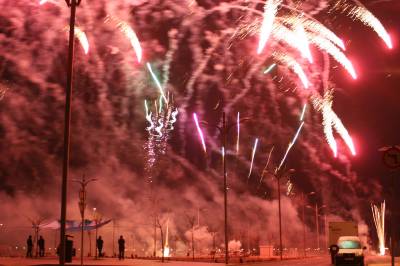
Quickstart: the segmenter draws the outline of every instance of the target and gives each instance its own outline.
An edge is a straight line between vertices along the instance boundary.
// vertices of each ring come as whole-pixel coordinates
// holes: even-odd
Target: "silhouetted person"
[[[27,250],[26,257],[31,257],[32,259],[33,255],[32,257],[33,244],[32,237],[30,234],[27,240]]]
[[[98,254],[99,257],[102,257],[102,253],[103,245],[104,241],[103,241],[101,236],[99,236],[97,240],[97,244]]]
[[[125,243],[125,241],[122,235],[121,235],[118,241],[119,249],[119,257],[120,261],[122,259],[124,259]]]
[[[37,242],[37,244],[39,248],[39,255],[40,257],[44,257],[45,253],[45,241],[42,236],[40,236]]]
[[[331,264],[335,264],[335,257],[339,250],[339,247],[336,245],[331,245],[329,248],[330,253],[331,257]]]

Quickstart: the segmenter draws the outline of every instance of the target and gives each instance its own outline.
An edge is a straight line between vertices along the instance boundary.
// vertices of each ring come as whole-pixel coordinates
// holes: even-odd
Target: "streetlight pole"
[[[226,145],[226,141],[227,129],[226,125],[225,112],[223,112],[222,123],[223,123],[222,128],[222,143],[223,161],[223,165],[224,185],[224,223],[225,243],[225,264],[228,264],[229,260],[228,233],[228,224],[227,203],[227,181],[226,164],[225,153],[226,153],[225,149]]]
[[[282,243],[282,234],[281,217],[281,199],[280,182],[280,176],[276,176],[277,182],[278,196],[278,200],[279,218],[279,232],[280,250],[280,260],[284,259],[282,257],[283,250],[281,249],[283,248]]]
[[[287,174],[290,173],[294,172],[294,169],[289,169],[289,170],[285,172],[282,170],[278,168],[272,173],[271,173],[277,181],[278,204],[279,226],[279,242],[280,256],[280,260],[283,260],[283,253],[282,234],[282,226],[281,205],[281,196],[280,179]]]
[[[59,262],[60,266],[65,266],[65,242],[66,238],[65,234],[66,224],[67,185],[68,175],[69,162],[70,140],[70,131],[71,109],[72,84],[73,76],[74,43],[76,8],[80,4],[81,0],[66,0],[66,4],[71,8],[70,20],[69,43],[68,65],[67,74],[66,97],[65,103],[64,134],[63,168],[62,184],[61,193],[61,203],[60,226],[60,239]]]
[[[86,187],[88,183],[98,180],[96,179],[85,180],[85,175],[83,175],[81,180],[73,180],[73,181],[78,183],[82,186],[79,192],[79,205],[81,217],[81,265],[83,265],[84,245],[84,229],[85,219],[86,197]]]
[[[217,125],[212,127],[219,129],[220,134],[221,138],[222,152],[223,174],[224,178],[224,188],[223,186],[224,194],[224,231],[225,241],[224,239],[225,245],[225,264],[228,264],[229,260],[228,239],[229,241],[228,230],[228,210],[227,206],[228,204],[228,200],[227,189],[228,191],[227,183],[226,156],[226,141],[227,135],[230,129],[235,126],[239,123],[249,120],[249,118],[243,118],[235,123],[227,125],[226,120],[226,115],[224,111],[222,114],[222,126]],[[211,127],[207,122],[202,121],[201,123]]]
[[[303,228],[303,247],[304,257],[306,257],[306,236],[305,219],[305,197],[304,192],[301,193],[302,197],[302,212]]]
[[[319,230],[319,226],[318,211],[318,203],[316,203],[315,206],[316,225],[317,239],[317,249],[319,252],[320,248],[320,243]]]

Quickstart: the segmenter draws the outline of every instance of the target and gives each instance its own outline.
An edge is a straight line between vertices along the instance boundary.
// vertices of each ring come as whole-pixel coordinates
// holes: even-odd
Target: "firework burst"
[[[378,205],[371,204],[371,208],[373,216],[375,226],[378,238],[379,244],[379,255],[384,256],[385,254],[385,202],[384,200],[381,204],[380,209]]]

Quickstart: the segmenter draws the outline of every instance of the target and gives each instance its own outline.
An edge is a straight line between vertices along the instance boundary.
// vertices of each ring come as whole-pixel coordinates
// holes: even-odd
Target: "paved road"
[[[86,259],[84,262],[85,265],[96,266],[129,266],[127,265],[136,266],[209,266],[221,266],[225,264],[219,263],[185,262],[169,261],[163,264],[159,261],[128,259],[121,261],[109,258],[110,259],[93,260],[95,259]],[[246,266],[331,266],[328,255],[323,257],[318,257],[303,259],[276,261],[261,262],[253,263],[231,264],[229,265]],[[0,266],[22,266],[57,265],[58,261],[54,258],[35,259],[15,258],[0,258]],[[390,257],[373,257],[371,256],[366,258],[366,265],[371,266],[390,266]],[[73,264],[66,264],[72,266],[79,265],[80,263],[79,259],[74,259]],[[396,262],[396,266],[400,266],[400,258],[397,258]]]

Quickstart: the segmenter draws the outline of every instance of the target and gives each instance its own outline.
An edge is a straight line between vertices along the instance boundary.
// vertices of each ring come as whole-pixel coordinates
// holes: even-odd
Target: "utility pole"
[[[229,240],[228,223],[228,198],[227,191],[228,193],[227,176],[226,153],[226,141],[227,135],[230,129],[234,126],[236,126],[242,122],[249,120],[249,118],[243,118],[234,123],[228,125],[226,122],[226,115],[224,111],[222,114],[222,126],[215,125],[211,127],[218,128],[221,137],[222,153],[223,172],[224,184],[223,188],[224,194],[224,233],[225,255],[225,264],[229,264],[229,249],[228,245]],[[201,123],[207,126],[212,126],[203,120]]]
[[[224,185],[224,223],[225,243],[225,264],[228,264],[229,260],[229,256],[228,237],[228,225],[227,196],[227,189],[228,191],[227,184],[226,161],[225,157],[226,149],[225,151],[226,143],[227,128],[226,123],[225,112],[223,112],[222,123],[222,143],[223,161],[223,165]]]
[[[65,107],[64,130],[63,164],[63,169],[61,193],[61,203],[60,226],[60,239],[59,262],[60,266],[65,266],[65,242],[66,238],[65,234],[66,230],[67,192],[67,185],[69,165],[70,137],[71,106],[72,86],[73,75],[74,43],[75,38],[74,38],[76,11],[76,7],[80,5],[81,0],[66,0],[66,4],[71,8],[70,19],[69,43],[68,58],[67,80],[66,89]]]
[[[280,176],[277,175],[276,177],[277,181],[278,196],[278,200],[279,216],[279,234],[280,252],[280,260],[284,259],[282,257],[283,250],[281,249],[283,248],[282,241],[282,231],[281,214],[281,199],[280,182]]]
[[[304,257],[306,257],[306,230],[305,225],[306,227],[305,222],[305,197],[304,192],[301,193],[302,197],[302,212],[303,228],[303,247]]]
[[[85,218],[86,198],[86,187],[88,183],[98,180],[96,179],[85,180],[85,175],[83,175],[81,180],[72,180],[75,182],[79,183],[81,186],[79,193],[79,203],[78,203],[80,211],[81,217],[81,265],[83,265],[84,245],[84,232]]]
[[[318,210],[318,203],[316,203],[315,206],[315,214],[316,224],[317,240],[317,249],[319,252],[320,248],[320,244],[319,229],[319,225]]]

